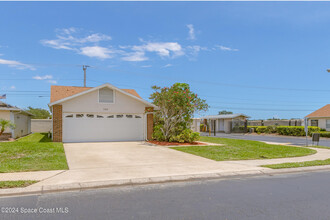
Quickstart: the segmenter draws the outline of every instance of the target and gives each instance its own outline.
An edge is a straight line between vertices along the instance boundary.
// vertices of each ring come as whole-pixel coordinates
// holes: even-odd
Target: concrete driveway
[[[69,167],[69,170],[59,174],[53,177],[40,182],[34,185],[50,185],[87,182],[116,180],[140,178],[160,177],[193,174],[198,174],[240,170],[259,170],[264,168],[235,163],[221,163],[208,159],[190,154],[178,151],[165,147],[156,146],[143,142],[107,142],[103,143],[70,143],[64,144],[65,151]]]
[[[100,168],[111,168],[132,167],[172,165],[170,166],[183,166],[213,164],[215,161],[204,158],[181,152],[167,148],[150,145],[143,142],[105,142],[103,143],[70,143],[64,144],[65,151],[69,167],[70,170]]]
[[[259,167],[263,164],[268,164],[292,162],[298,162],[314,160],[322,160],[330,158],[330,151],[327,149],[316,149],[318,153],[311,155],[302,157],[261,160],[215,161],[165,147],[151,145],[144,142],[109,142],[107,143],[69,143],[64,145],[68,163],[69,169],[37,183],[32,186],[45,186],[50,187],[60,185],[75,184],[80,187],[82,183],[86,183],[116,181],[139,180],[148,181],[149,178],[174,178],[186,175],[196,175],[219,174],[223,175],[237,173],[255,173],[269,168]]]

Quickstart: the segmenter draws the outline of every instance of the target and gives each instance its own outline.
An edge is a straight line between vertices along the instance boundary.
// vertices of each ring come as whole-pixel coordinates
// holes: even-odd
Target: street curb
[[[245,177],[264,176],[271,176],[275,175],[297,173],[308,172],[323,171],[330,170],[330,165],[325,166],[306,167],[296,168],[274,169],[266,168],[262,170],[250,170],[234,172],[209,173],[197,174],[182,175],[170,176],[165,176],[145,178],[125,179],[114,180],[108,181],[103,181],[80,183],[63,184],[59,185],[41,186],[29,186],[25,188],[0,189],[0,197],[16,196],[29,195],[40,195],[50,193],[70,191],[82,191],[92,189],[108,188],[110,187],[127,186],[144,185],[162,183],[194,181],[218,179],[243,178]]]

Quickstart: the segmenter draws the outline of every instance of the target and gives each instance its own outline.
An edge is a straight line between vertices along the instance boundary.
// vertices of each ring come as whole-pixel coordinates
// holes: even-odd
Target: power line
[[[311,110],[312,109],[267,109],[251,108],[236,108],[220,106],[213,106],[215,107],[210,107],[210,109],[216,109],[221,110],[225,109],[229,110],[233,109],[238,110],[245,110],[262,111],[315,111],[315,109]]]

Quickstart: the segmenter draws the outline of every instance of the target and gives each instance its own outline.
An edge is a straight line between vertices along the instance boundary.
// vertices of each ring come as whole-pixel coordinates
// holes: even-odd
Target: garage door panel
[[[112,118],[96,118],[96,113],[94,118],[89,118],[85,117],[79,118],[71,117],[73,118],[68,118],[64,117],[63,122],[63,142],[77,142],[118,141],[136,141],[144,139],[143,124],[143,119],[142,115],[136,118],[134,114],[132,118],[128,118],[124,114],[122,118],[117,118],[116,115]]]

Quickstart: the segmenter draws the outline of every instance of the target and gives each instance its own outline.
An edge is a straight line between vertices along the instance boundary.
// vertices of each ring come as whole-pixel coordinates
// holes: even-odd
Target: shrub
[[[330,132],[325,131],[321,131],[320,134],[321,137],[325,137],[330,138]]]
[[[256,130],[255,130],[258,134],[262,133],[266,133],[267,126],[257,126]]]
[[[178,142],[182,143],[186,142],[191,143],[196,141],[199,140],[200,136],[201,135],[197,132],[194,132],[190,129],[186,129],[183,131],[178,135],[171,137],[169,141],[172,142]]]
[[[248,131],[251,129],[255,130],[254,131],[255,133],[258,126],[247,126]]]
[[[153,137],[153,139],[160,141],[165,141],[165,138],[161,129],[163,125],[161,124],[157,124],[159,125],[154,126]]]
[[[278,126],[277,129],[277,133],[281,135],[296,136],[305,136],[305,133],[304,126]],[[320,128],[315,126],[308,126],[308,135],[311,135],[313,133],[320,132]]]
[[[255,132],[259,134],[264,133],[277,133],[281,135],[294,136],[305,136],[305,133],[304,126],[248,126],[248,128],[254,128]],[[320,127],[310,126],[308,128],[308,135],[311,136],[313,132],[314,133],[322,133]],[[327,132],[324,132],[324,134],[321,134],[321,137],[327,137]]]
[[[277,126],[271,125],[269,127],[268,125],[265,132],[268,133],[277,133]]]

